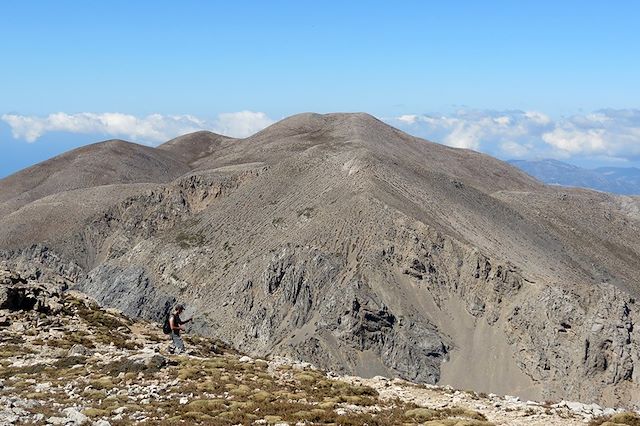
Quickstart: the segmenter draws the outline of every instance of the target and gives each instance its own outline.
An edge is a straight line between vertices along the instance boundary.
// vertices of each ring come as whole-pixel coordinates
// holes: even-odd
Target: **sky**
[[[0,177],[78,146],[110,138],[120,138],[154,146],[178,135],[202,128],[242,138],[284,117],[301,112],[365,111],[410,133],[452,146],[479,150],[504,159],[554,158],[589,167],[604,165],[640,166],[640,9],[640,2],[634,1],[420,1],[179,1],[135,1],[84,2],[37,1],[0,3]]]

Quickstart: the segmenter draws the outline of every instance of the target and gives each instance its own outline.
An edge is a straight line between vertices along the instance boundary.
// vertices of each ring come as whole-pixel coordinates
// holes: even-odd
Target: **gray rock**
[[[94,352],[80,344],[75,344],[69,349],[68,354],[68,356],[92,356]]]
[[[78,410],[78,409],[69,407],[71,408],[66,408],[62,410],[62,413],[66,415],[68,421],[75,425],[82,425],[88,422],[89,418]]]
[[[9,289],[5,286],[7,285],[1,285],[0,283],[0,309],[5,309],[8,307],[9,303]]]
[[[158,321],[162,320],[165,314],[173,307],[176,299],[153,285],[145,269],[139,266],[131,266],[123,268],[113,265],[105,264],[94,270],[84,279],[77,284],[76,288],[93,296],[100,304],[116,308],[130,316],[149,318]],[[105,283],[110,283],[106,287]]]
[[[0,309],[12,311],[35,311],[48,314],[54,314],[58,313],[64,308],[61,299],[65,287],[59,284],[53,283],[28,282],[20,277],[6,271],[0,271]]]
[[[144,352],[142,353],[136,354],[127,358],[132,362],[140,364],[149,369],[159,369],[164,367],[168,364],[168,360],[163,356],[159,354],[151,352]]]
[[[17,423],[20,418],[21,417],[11,412],[1,411],[0,414],[0,425],[12,425],[16,423]]]
[[[585,413],[589,411],[587,407],[583,404],[579,402],[569,401],[565,401],[565,406],[571,410],[577,413]]]

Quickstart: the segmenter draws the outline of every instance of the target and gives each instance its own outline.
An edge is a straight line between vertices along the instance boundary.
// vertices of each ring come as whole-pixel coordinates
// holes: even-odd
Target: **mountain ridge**
[[[64,191],[108,184],[154,182],[167,182],[187,172],[190,168],[171,156],[153,148],[121,140],[113,139],[77,148],[25,169],[0,180],[0,201],[5,209],[0,209],[0,214],[8,214],[8,205],[15,209],[43,197]]]
[[[637,276],[640,263],[640,200],[591,191],[545,186],[512,166],[482,154],[447,147],[415,138],[363,114],[303,114],[276,124],[246,139],[228,140],[209,134],[188,135],[169,145],[174,152],[162,152],[186,170],[170,181],[99,186],[50,195],[39,205],[36,200],[19,215],[0,215],[0,257],[15,267],[34,269],[45,275],[52,270],[72,271],[76,288],[132,316],[158,320],[177,299],[189,305],[205,319],[197,331],[222,337],[250,354],[273,353],[307,360],[327,369],[370,376],[382,373],[428,383],[448,383],[481,391],[516,392],[531,398],[569,397],[587,402],[621,402],[637,404],[640,359],[636,299],[640,294]],[[89,209],[79,203],[92,191],[99,191]],[[191,165],[176,160],[182,148]]]
[[[600,167],[592,169],[583,168],[556,160],[549,159],[536,161],[514,160],[507,161],[545,183],[565,186],[586,188],[624,195],[640,195],[640,169],[632,167]]]

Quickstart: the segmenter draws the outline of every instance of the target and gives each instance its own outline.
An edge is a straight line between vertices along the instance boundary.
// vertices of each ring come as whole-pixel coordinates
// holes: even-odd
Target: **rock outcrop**
[[[29,281],[14,272],[7,270],[0,270],[0,310],[15,311],[28,311],[32,310],[44,314],[57,314],[62,310],[63,306],[60,300],[62,296],[62,292],[67,288],[67,283],[63,281],[62,283],[44,285],[34,281]]]

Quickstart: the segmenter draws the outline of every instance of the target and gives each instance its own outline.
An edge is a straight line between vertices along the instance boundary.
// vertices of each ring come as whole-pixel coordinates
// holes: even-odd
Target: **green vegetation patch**
[[[404,416],[405,418],[416,422],[423,423],[433,426],[441,425],[446,426],[462,425],[469,426],[482,426],[491,425],[483,414],[475,411],[457,407],[440,409],[420,407],[416,407],[405,411]]]
[[[114,377],[119,375],[121,373],[125,373],[126,377],[132,378],[137,377],[138,373],[142,373],[145,375],[151,375],[161,370],[161,368],[157,363],[152,363],[148,365],[140,361],[126,359],[117,361],[106,364],[102,369],[102,371]]]
[[[12,343],[6,343],[2,342],[4,343],[0,347],[0,358],[8,358],[30,354],[34,353],[34,351],[27,347],[22,344]]]
[[[70,357],[65,357],[58,360],[54,363],[54,367],[59,368],[70,368],[76,365],[83,365],[87,362],[87,358],[83,356],[68,356]]]

